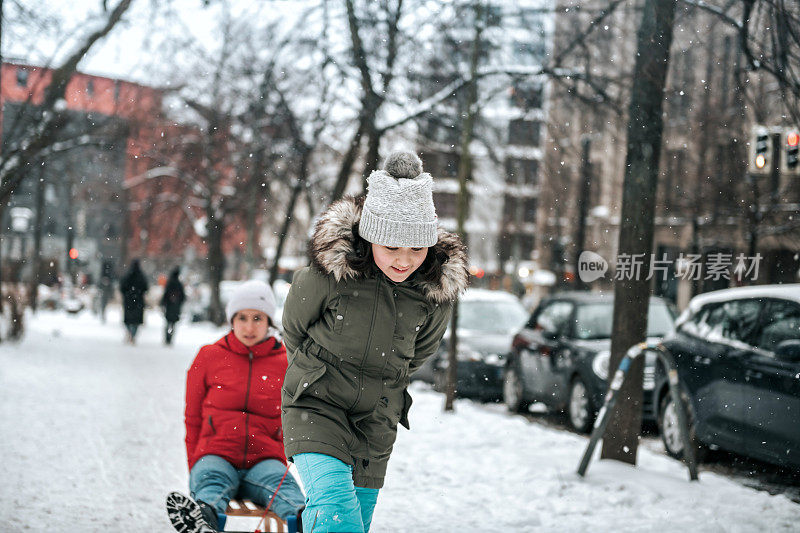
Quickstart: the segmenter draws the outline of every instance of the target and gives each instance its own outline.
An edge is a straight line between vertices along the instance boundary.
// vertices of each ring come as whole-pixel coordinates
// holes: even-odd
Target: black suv
[[[800,467],[800,284],[745,287],[711,292],[694,297],[678,320],[675,332],[662,341],[663,347],[675,358],[691,424],[690,434],[701,455],[707,446],[717,447],[783,466]],[[656,396],[660,406],[659,425],[666,450],[671,456],[680,457],[683,451],[675,410],[663,373],[659,367]]]
[[[565,409],[571,426],[579,432],[588,432],[607,392],[613,310],[613,294],[589,292],[561,292],[546,298],[537,306],[526,325],[514,338],[510,356],[505,369],[503,396],[506,404],[511,411],[526,410],[532,402],[541,402],[557,410]],[[669,303],[653,296],[649,304],[647,340],[656,341],[673,329],[675,315]],[[656,359],[653,353],[645,352],[643,419],[655,422],[657,412],[652,401]]]

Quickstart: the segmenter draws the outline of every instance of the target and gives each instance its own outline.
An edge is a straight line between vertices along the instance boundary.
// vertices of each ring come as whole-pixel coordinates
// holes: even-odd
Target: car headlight
[[[592,369],[597,376],[603,380],[607,380],[608,378],[609,371],[610,351],[606,350],[602,350],[595,355],[592,361]]]
[[[502,356],[498,354],[494,353],[490,353],[483,356],[483,362],[488,365],[495,366],[504,366],[504,360]]]

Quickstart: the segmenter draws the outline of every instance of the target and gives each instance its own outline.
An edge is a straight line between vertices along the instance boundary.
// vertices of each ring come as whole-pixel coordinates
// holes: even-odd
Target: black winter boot
[[[201,501],[197,502],[191,498],[178,492],[172,492],[167,497],[166,506],[170,521],[175,529],[182,533],[214,533],[218,531],[218,518],[215,509],[206,503]]]
[[[218,523],[218,516],[216,511],[214,507],[201,500],[198,500],[197,503],[200,507],[203,518],[207,523],[214,531],[218,531],[219,528]]]

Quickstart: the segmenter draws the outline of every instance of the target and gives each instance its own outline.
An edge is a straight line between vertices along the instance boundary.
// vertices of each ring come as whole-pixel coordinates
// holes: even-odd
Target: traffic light
[[[791,128],[785,131],[784,142],[784,154],[782,168],[783,175],[792,175],[796,176],[800,175],[800,161],[798,152],[800,141],[800,128]]]
[[[769,175],[772,170],[771,160],[772,150],[769,131],[765,127],[758,126],[754,128],[753,139],[750,147],[751,151],[750,172],[754,174]]]

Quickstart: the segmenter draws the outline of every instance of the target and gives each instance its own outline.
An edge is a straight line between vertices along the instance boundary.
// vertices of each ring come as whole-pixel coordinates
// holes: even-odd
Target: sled
[[[232,499],[229,502],[226,512],[225,531],[232,532],[240,532],[248,531],[251,533],[257,529],[263,533],[293,533],[289,528],[285,521],[281,520],[276,514],[270,511],[265,512],[264,508],[247,499]]]

